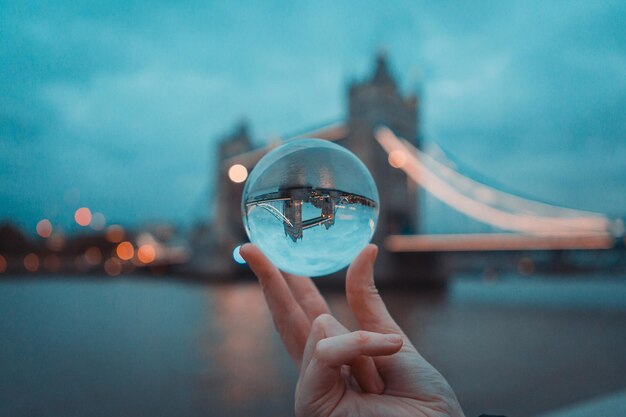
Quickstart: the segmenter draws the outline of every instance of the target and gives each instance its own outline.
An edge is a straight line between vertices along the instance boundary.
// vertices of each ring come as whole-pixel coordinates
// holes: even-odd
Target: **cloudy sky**
[[[294,132],[345,116],[345,83],[369,74],[376,49],[385,48],[402,87],[407,91],[420,89],[423,102],[423,137],[443,147],[464,172],[501,188],[552,203],[625,216],[626,210],[626,8],[623,2],[442,2],[318,1],[314,2],[108,1],[0,1],[0,221],[6,218],[32,231],[37,221],[44,217],[71,229],[73,211],[82,205],[104,213],[110,221],[134,226],[151,220],[190,224],[208,215],[208,199],[213,188],[214,144],[242,118],[248,119],[258,144],[272,135]]]

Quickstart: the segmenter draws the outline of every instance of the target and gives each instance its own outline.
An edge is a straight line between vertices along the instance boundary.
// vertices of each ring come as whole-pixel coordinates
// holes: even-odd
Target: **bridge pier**
[[[426,252],[393,252],[381,251],[375,267],[376,280],[378,287],[387,287],[411,289],[419,289],[444,290],[447,286],[449,274],[444,263],[444,258],[440,253]]]

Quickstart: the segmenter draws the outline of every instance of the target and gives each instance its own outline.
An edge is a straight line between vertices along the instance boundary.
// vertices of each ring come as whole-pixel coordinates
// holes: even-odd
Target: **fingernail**
[[[400,335],[396,334],[387,334],[384,336],[387,342],[394,344],[398,344],[402,342],[402,338]]]

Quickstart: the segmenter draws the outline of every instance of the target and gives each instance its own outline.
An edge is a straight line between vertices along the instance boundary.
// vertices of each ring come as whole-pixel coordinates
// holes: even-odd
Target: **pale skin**
[[[333,317],[326,302],[310,279],[281,272],[252,243],[241,246],[240,252],[259,280],[276,328],[289,353],[300,371],[295,394],[295,413],[297,417],[382,416],[465,417],[451,387],[439,372],[422,357],[389,313],[374,284],[373,267],[378,250],[375,245],[369,244],[352,263],[346,274],[346,293],[348,303],[361,329],[350,331]]]

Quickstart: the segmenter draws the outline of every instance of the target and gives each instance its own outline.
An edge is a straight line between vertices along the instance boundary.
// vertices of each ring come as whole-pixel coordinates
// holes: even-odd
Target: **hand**
[[[464,416],[453,390],[440,373],[421,356],[389,314],[374,284],[373,266],[377,253],[376,245],[368,245],[354,261],[347,272],[346,291],[348,302],[362,330],[350,332],[333,317],[325,301],[310,279],[280,272],[253,244],[245,244],[239,251],[258,278],[276,327],[289,353],[300,370],[296,391],[295,416],[317,417],[354,416],[425,416]]]

